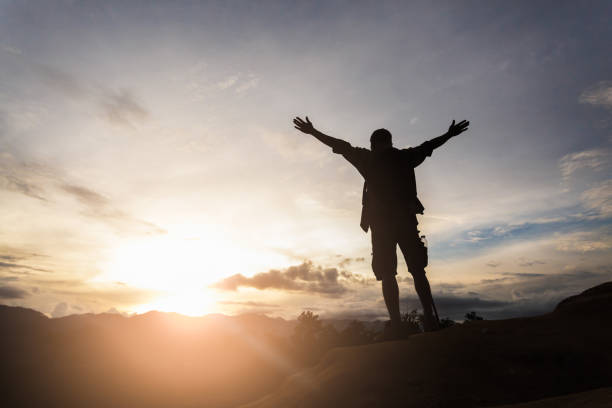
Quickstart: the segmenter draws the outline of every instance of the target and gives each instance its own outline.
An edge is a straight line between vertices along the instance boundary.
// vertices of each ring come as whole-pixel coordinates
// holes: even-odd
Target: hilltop
[[[552,313],[537,317],[492,321],[475,321],[437,332],[418,334],[406,340],[331,350],[315,367],[300,372],[288,378],[278,390],[261,400],[244,406],[243,408],[312,407],[420,407],[480,407],[519,403],[604,388],[596,391],[518,406],[523,407],[584,406],[579,404],[587,401],[589,407],[609,407],[612,381],[612,282],[608,282],[562,301]]]

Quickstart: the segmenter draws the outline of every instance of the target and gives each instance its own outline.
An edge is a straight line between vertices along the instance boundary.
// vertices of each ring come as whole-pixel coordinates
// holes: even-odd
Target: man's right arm
[[[349,143],[341,139],[335,138],[325,134],[315,129],[313,125],[310,121],[306,115],[306,122],[299,117],[294,118],[293,123],[294,123],[294,127],[304,133],[309,134],[313,136],[320,141],[333,149],[335,153],[343,153],[343,151],[351,147]]]

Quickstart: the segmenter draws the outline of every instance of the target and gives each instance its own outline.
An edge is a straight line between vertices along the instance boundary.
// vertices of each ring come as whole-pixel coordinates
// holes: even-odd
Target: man
[[[302,132],[313,136],[349,161],[365,179],[362,200],[361,226],[366,233],[371,227],[372,249],[372,268],[377,280],[382,281],[383,296],[391,321],[392,337],[397,337],[400,331],[401,321],[398,285],[395,276],[397,272],[396,246],[399,245],[409,270],[413,277],[415,287],[423,308],[424,322],[424,330],[429,331],[436,330],[439,326],[429,283],[425,275],[425,268],[427,264],[427,249],[420,239],[416,214],[423,214],[424,208],[418,198],[414,169],[432,154],[433,150],[441,146],[451,138],[467,130],[469,122],[464,120],[457,124],[453,121],[446,133],[426,142],[415,148],[397,149],[392,146],[392,134],[387,129],[379,129],[373,132],[370,138],[371,149],[353,147],[348,142],[326,135],[315,129],[307,116],[305,121],[297,116],[293,121],[294,127]]]

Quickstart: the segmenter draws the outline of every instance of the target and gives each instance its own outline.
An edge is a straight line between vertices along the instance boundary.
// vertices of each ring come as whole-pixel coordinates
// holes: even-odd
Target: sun
[[[199,239],[179,239],[172,237],[162,236],[160,237],[149,237],[125,242],[113,249],[109,260],[104,267],[105,278],[123,282],[128,285],[144,289],[161,290],[178,293],[191,288],[207,286],[219,277],[219,263],[229,248],[218,246],[212,249],[209,242],[203,242]]]
[[[284,256],[272,252],[246,248],[243,243],[217,231],[209,236],[200,231],[196,234],[169,234],[131,239],[120,242],[112,249],[100,267],[101,273],[92,280],[100,283],[119,282],[133,288],[151,291],[160,294],[149,302],[132,306],[130,311],[140,313],[152,310],[175,312],[188,315],[199,315],[220,311],[217,302],[220,296],[218,292],[210,288],[211,284],[236,273],[247,275],[253,274],[287,262]]]

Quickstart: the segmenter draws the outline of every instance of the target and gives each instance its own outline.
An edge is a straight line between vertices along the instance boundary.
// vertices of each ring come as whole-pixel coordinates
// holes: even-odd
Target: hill
[[[0,388],[3,407],[184,407],[228,408],[243,405],[248,408],[297,407],[460,407],[513,406],[527,408],[544,408],[560,406],[605,406],[612,391],[612,285],[612,281],[562,301],[553,312],[539,317],[493,321],[475,321],[437,332],[413,335],[406,340],[332,349],[312,368],[302,370],[288,339],[296,323],[260,315],[187,317],[178,314],[153,312],[130,317],[114,314],[76,315],[53,319],[29,309],[0,306]],[[348,322],[338,320],[328,322],[339,327]]]
[[[417,334],[406,340],[331,350],[316,366],[291,376],[272,394],[242,408],[315,407],[439,407],[480,407],[521,403],[566,395],[556,400],[545,400],[517,406],[532,407],[551,407],[560,401],[573,401],[578,407],[581,401],[592,401],[588,406],[611,406],[608,398],[612,380],[612,281],[562,301],[552,313],[538,317],[493,321],[477,321],[436,332]],[[572,396],[568,394],[598,389],[605,389]]]

